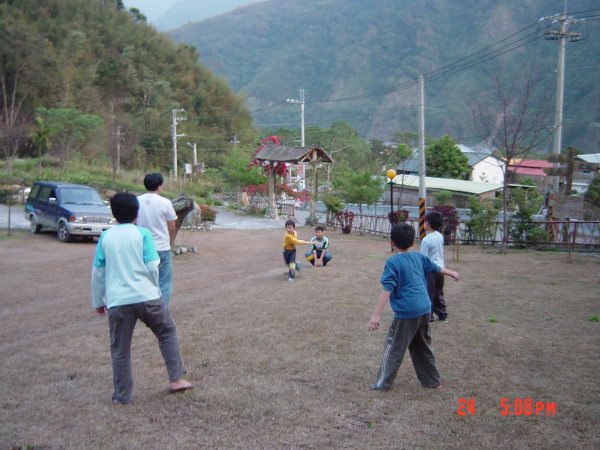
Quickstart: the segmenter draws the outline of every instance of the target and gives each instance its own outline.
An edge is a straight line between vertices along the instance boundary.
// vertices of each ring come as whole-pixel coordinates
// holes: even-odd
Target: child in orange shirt
[[[285,224],[286,232],[283,239],[283,256],[285,264],[288,266],[289,275],[288,280],[291,282],[295,281],[296,272],[299,268],[296,263],[296,245],[308,244],[310,242],[298,239],[295,229],[295,222],[292,220],[288,220]]]

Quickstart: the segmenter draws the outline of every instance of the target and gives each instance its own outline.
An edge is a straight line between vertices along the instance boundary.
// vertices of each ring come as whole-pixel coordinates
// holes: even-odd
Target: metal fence
[[[563,220],[563,221],[527,222],[523,224],[531,224],[533,228],[545,229],[544,238],[536,240],[526,237],[515,238],[510,230],[515,226],[515,222],[509,222],[507,245],[512,246],[528,246],[569,249],[600,249],[600,221]],[[500,244],[504,241],[505,233],[503,222],[493,222],[485,237],[477,236],[470,227],[468,222],[459,222],[458,226],[454,232],[445,235],[447,243],[456,243],[464,245],[495,245]],[[360,214],[356,213],[352,225],[352,232],[365,233],[387,237],[391,229],[390,221],[387,216],[371,215]],[[340,227],[335,217],[328,216],[325,223],[331,228],[336,229]],[[418,219],[409,219],[405,222],[412,224],[418,234]],[[319,215],[325,215],[322,211]]]

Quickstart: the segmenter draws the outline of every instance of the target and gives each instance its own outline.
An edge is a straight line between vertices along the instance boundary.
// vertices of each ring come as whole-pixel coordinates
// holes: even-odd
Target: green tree
[[[592,180],[589,185],[587,190],[584,196],[585,201],[597,208],[600,208],[600,175],[596,175]]]
[[[359,205],[359,211],[362,204],[366,204],[370,205],[376,203],[380,198],[385,186],[383,185],[380,177],[375,177],[367,170],[357,172],[349,171],[343,172],[336,178],[335,185],[336,189],[347,203],[354,203]]]
[[[264,184],[268,179],[259,166],[250,166],[253,159],[253,151],[245,149],[241,146],[234,146],[233,150],[224,158],[224,162],[221,171],[224,177],[226,183],[235,188],[239,191],[243,188],[247,186]]]
[[[363,170],[361,171],[345,171],[340,173],[336,178],[334,182],[337,191],[346,203],[354,203],[358,205],[360,215],[362,216],[362,204],[372,205],[380,199],[385,186],[382,182],[381,177],[373,176],[369,170]],[[362,229],[362,221],[359,225],[359,229]]]
[[[468,180],[470,174],[472,169],[469,167],[467,157],[463,155],[453,139],[449,136],[445,136],[440,139],[429,144],[425,150],[427,173],[431,177],[451,178],[463,180]]]
[[[48,69],[42,66],[47,60],[45,53],[46,42],[25,17],[17,10],[6,4],[0,4],[0,150],[7,163],[6,167],[9,176],[12,172],[12,163],[17,154],[25,143],[31,123],[31,116],[29,107],[36,99],[39,90],[36,85],[38,73],[40,79],[44,79],[44,74]]]
[[[470,219],[467,225],[467,231],[470,238],[480,241],[484,244],[488,241],[493,241],[495,238],[497,216],[499,209],[495,202],[492,200],[480,200],[475,197],[470,197]]]
[[[45,123],[49,130],[49,139],[51,143],[50,150],[58,157],[60,168],[64,168],[65,161],[70,157],[75,148],[83,148],[88,141],[92,133],[98,130],[101,126],[103,122],[102,118],[96,115],[86,114],[72,108],[38,108],[37,113],[39,118]]]
[[[511,191],[512,202],[517,210],[509,225],[511,237],[521,246],[538,242],[543,242],[547,240],[547,232],[541,228],[532,220],[532,216],[538,211],[543,201],[542,195],[534,189],[520,188],[516,188]]]

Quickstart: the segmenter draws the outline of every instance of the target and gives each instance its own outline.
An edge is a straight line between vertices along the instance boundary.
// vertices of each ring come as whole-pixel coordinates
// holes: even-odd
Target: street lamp
[[[389,169],[386,173],[387,178],[388,178],[387,182],[390,186],[390,214],[389,219],[391,224],[393,225],[393,190],[394,180],[397,174],[395,170],[393,169]]]

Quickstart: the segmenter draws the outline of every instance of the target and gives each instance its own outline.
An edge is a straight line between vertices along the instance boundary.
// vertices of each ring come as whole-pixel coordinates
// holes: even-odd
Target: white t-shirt
[[[437,231],[434,231],[429,233],[425,236],[421,242],[420,253],[424,255],[429,257],[433,262],[442,268],[444,268],[444,254],[443,247],[444,239],[442,234]]]
[[[137,225],[148,229],[151,231],[157,251],[163,251],[170,250],[170,239],[167,222],[176,220],[177,216],[171,201],[155,193],[146,193],[138,197],[140,208],[138,214]]]

